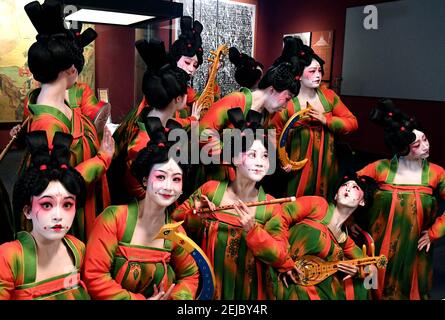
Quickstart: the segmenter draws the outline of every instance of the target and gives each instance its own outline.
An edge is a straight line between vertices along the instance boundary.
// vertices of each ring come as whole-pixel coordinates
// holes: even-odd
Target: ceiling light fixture
[[[66,0],[58,0],[64,6],[65,20],[76,21],[99,24],[104,24],[123,25],[138,28],[146,28],[148,24],[181,17],[183,13],[183,4],[174,2],[158,0]]]

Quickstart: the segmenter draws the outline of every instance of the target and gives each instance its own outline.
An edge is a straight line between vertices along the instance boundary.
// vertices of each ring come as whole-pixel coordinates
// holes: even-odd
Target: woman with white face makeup
[[[42,5],[36,0],[25,5],[25,10],[38,33],[36,40],[28,50],[28,64],[35,80],[41,82],[41,88],[34,90],[28,95],[29,101],[29,109],[32,114],[32,118],[28,128],[28,132],[44,130],[51,145],[55,132],[62,132],[70,134],[74,137],[71,148],[71,165],[83,175],[88,189],[86,205],[79,208],[71,232],[84,242],[93,225],[95,217],[109,204],[109,192],[107,179],[105,174],[110,165],[114,151],[114,143],[110,131],[106,128],[101,141],[93,123],[86,115],[82,113],[81,108],[68,105],[65,99],[65,91],[73,86],[84,63],[82,42],[77,39],[73,33],[65,28],[61,4],[55,1],[45,1]],[[20,215],[15,220],[15,227],[17,231],[22,229]],[[26,166],[27,161],[23,161],[23,170]]]
[[[287,189],[285,194],[298,196],[309,195],[318,195],[326,198],[331,201],[334,195],[334,189],[338,183],[339,178],[337,156],[335,148],[335,139],[340,135],[345,135],[357,130],[358,126],[356,118],[342,102],[334,91],[321,86],[321,81],[324,73],[323,69],[324,61],[309,47],[303,44],[300,39],[285,36],[284,43],[289,48],[287,55],[283,54],[275,63],[285,61],[297,57],[300,64],[301,72],[298,77],[301,87],[297,96],[289,102],[285,108],[273,118],[272,122],[277,129],[278,138],[289,118],[294,114],[306,108],[308,102],[312,107],[308,118],[302,120],[299,128],[291,132],[288,138],[290,142],[288,149],[289,157],[293,162],[307,158],[308,162],[300,171],[290,172],[290,165],[282,168],[287,172],[286,177]]]
[[[183,16],[180,20],[180,33],[177,40],[172,44],[169,53],[171,59],[177,66],[183,70],[192,78],[196,73],[198,69],[203,63],[203,51],[201,34],[204,26],[197,20],[193,21],[192,17],[188,16]],[[187,88],[187,106],[176,113],[175,120],[179,122],[184,126],[189,126],[191,121],[199,121],[201,108],[195,104],[201,94],[197,92],[189,85]],[[221,94],[219,86],[215,82],[215,93],[214,91],[215,100],[218,100]]]
[[[169,119],[173,119],[176,111],[185,108],[187,96],[187,82],[190,76],[168,60],[163,41],[152,39],[150,41],[142,40],[137,41],[135,45],[139,54],[147,66],[142,83],[142,90],[144,94],[144,98],[139,107],[132,110],[123,121],[114,134],[117,146],[115,158],[108,174],[111,187],[113,204],[121,204],[126,203],[134,197],[142,200],[145,196],[145,190],[131,173],[131,165],[140,150],[147,146],[149,139],[144,125],[145,117],[158,117],[164,127]],[[180,123],[187,129],[184,123]]]
[[[379,272],[378,285],[378,297],[382,299],[428,299],[432,281],[432,242],[445,235],[445,218],[443,214],[436,218],[438,209],[437,196],[445,200],[445,171],[442,167],[427,161],[429,154],[429,141],[417,122],[402,112],[394,106],[390,99],[380,100],[378,106],[371,112],[371,120],[384,127],[385,143],[395,156],[391,159],[379,160],[366,166],[358,174],[371,176],[379,182],[379,190],[376,194],[374,204],[367,215],[358,221],[364,229],[369,231],[376,243],[376,251],[387,256],[389,261],[387,268]]]
[[[32,225],[30,232],[22,231],[15,236],[17,240],[0,245],[0,299],[22,300],[37,299],[63,300],[68,299],[89,299],[86,288],[80,277],[80,272],[83,262],[85,247],[83,243],[73,236],[66,234],[70,229],[76,214],[76,208],[83,205],[85,201],[86,191],[85,183],[79,172],[69,166],[70,152],[70,145],[73,139],[70,135],[59,132],[55,134],[50,154],[45,131],[35,131],[27,135],[26,140],[31,156],[31,165],[20,177],[14,186],[13,199],[14,212],[21,212]]]
[[[183,248],[168,240],[155,238],[161,228],[171,221],[166,209],[176,201],[182,193],[183,179],[183,171],[175,160],[168,157],[171,144],[167,139],[168,130],[178,129],[181,125],[170,119],[164,129],[159,118],[148,117],[145,124],[150,140],[145,148],[140,151],[132,165],[132,173],[146,190],[145,197],[139,200],[135,199],[128,204],[108,207],[98,218],[87,245],[84,278],[91,296],[95,299],[141,300],[150,299],[160,300],[173,299],[194,299],[198,287],[199,277],[198,267],[192,257]]]
[[[297,198],[294,202],[283,204],[283,216],[289,231],[289,240],[290,248],[287,262],[283,267],[287,274],[280,281],[275,273],[274,278],[277,282],[277,299],[294,300],[353,300],[370,298],[369,291],[364,286],[364,279],[359,277],[357,266],[344,263],[339,264],[338,269],[343,274],[335,273],[316,285],[306,286],[297,284],[295,277],[299,276],[295,269],[295,260],[307,255],[315,256],[327,261],[338,261],[363,258],[363,252],[348,235],[348,232],[344,223],[352,214],[363,212],[363,208],[372,204],[373,194],[376,187],[375,181],[369,177],[358,177],[355,174],[344,176],[338,188],[333,202],[329,203],[322,197],[316,196],[306,196]]]
[[[214,269],[216,281],[215,299],[240,299],[244,300],[273,299],[269,294],[271,285],[266,276],[267,269],[271,266],[279,267],[283,261],[287,251],[286,232],[283,227],[280,210],[280,205],[270,204],[254,207],[247,207],[244,202],[269,200],[274,199],[257,185],[265,176],[269,168],[268,142],[263,130],[256,130],[261,128],[261,114],[251,110],[245,120],[242,110],[238,108],[234,108],[228,111],[229,120],[235,128],[241,131],[241,145],[239,150],[232,150],[233,165],[235,169],[235,179],[231,181],[208,181],[199,188],[180,206],[172,213],[172,218],[178,221],[185,220],[186,231],[195,237],[195,242],[201,243],[201,247],[208,257]],[[235,204],[235,209],[216,211],[209,214],[195,215],[191,212],[196,208],[221,206]],[[235,140],[231,148],[237,147]]]

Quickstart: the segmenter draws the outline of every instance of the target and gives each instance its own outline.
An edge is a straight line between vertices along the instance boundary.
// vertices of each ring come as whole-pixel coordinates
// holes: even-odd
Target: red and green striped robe
[[[19,232],[15,241],[5,243],[0,246],[0,300],[30,300],[34,299],[57,300],[89,300],[90,298],[86,290],[85,284],[80,280],[80,270],[82,266],[85,252],[85,246],[81,241],[70,235],[66,235],[62,240],[73,258],[76,272],[71,272],[36,282],[37,268],[37,247],[33,236],[27,232]]]
[[[52,140],[56,132],[62,132],[70,134],[74,137],[71,147],[71,165],[80,172],[87,185],[87,194],[85,207],[77,208],[76,217],[70,232],[83,241],[87,239],[88,235],[91,231],[96,216],[110,203],[107,179],[105,173],[111,162],[111,157],[104,153],[98,152],[100,144],[95,127],[89,119],[81,112],[80,108],[72,108],[72,119],[70,120],[61,112],[52,106],[33,104],[37,97],[39,92],[38,88],[31,96],[29,107],[33,115],[32,121],[30,125],[29,131],[43,130],[47,132],[48,143],[52,145]],[[20,217],[17,217],[18,221],[20,221]]]
[[[106,103],[97,99],[95,95],[93,90],[85,83],[76,83],[68,90],[68,95],[69,99],[68,104],[73,108],[80,107],[82,113],[88,117],[92,121],[94,120],[98,112]],[[26,118],[29,114],[29,110],[28,106],[29,102],[29,97],[27,96],[24,103],[24,110],[23,117]]]
[[[166,291],[172,283],[176,284],[171,295],[171,299],[194,299],[197,291],[199,280],[199,273],[197,265],[191,256],[175,243],[165,240],[163,249],[130,244],[138,218],[138,203],[134,201],[128,205],[110,206],[97,218],[94,228],[87,245],[84,273],[83,275],[89,291],[93,299],[145,300],[153,295],[153,285],[159,286],[162,282]],[[185,233],[181,227],[180,231]]]
[[[427,254],[425,248],[421,252],[417,250],[418,242],[422,231],[427,230],[431,241],[435,241],[445,235],[445,215],[443,214],[436,218],[438,207],[436,194],[445,200],[445,173],[444,168],[424,160],[423,164],[421,184],[417,185],[405,185],[395,184],[394,180],[398,166],[398,158],[379,160],[367,166],[358,172],[359,175],[366,175],[375,179],[379,184],[379,189],[375,195],[373,205],[366,216],[357,217],[357,221],[362,223],[364,228],[368,230],[374,239],[377,253],[386,255],[389,261],[386,270],[379,271],[379,297],[383,299],[428,299],[432,281],[432,274],[433,268],[432,261],[433,252],[431,248]]]
[[[306,195],[316,195],[324,197],[329,200],[333,200],[335,189],[338,183],[338,165],[334,142],[337,135],[345,135],[357,130],[358,126],[356,118],[341,101],[334,91],[326,88],[317,89],[317,93],[325,111],[326,125],[321,124],[318,120],[314,120],[307,119],[300,122],[300,127],[290,132],[288,138],[288,148],[289,158],[294,161],[306,158],[309,160],[301,170],[286,174],[287,180],[287,195],[294,195],[298,197]],[[278,113],[273,117],[272,122],[277,131],[278,139],[287,121],[292,115],[301,110],[298,97],[296,97],[289,102],[285,110]]]
[[[294,202],[283,204],[283,216],[289,229],[289,243],[291,247],[289,251],[289,258],[285,266],[288,270],[294,265],[294,261],[298,258],[307,255],[311,255],[316,256],[326,261],[339,261],[347,259],[355,259],[363,257],[363,254],[359,247],[355,245],[354,241],[348,236],[344,243],[339,243],[327,226],[332,218],[335,206],[327,202],[324,198],[316,196],[305,196],[296,199]],[[369,291],[365,289],[363,280],[356,276],[352,279],[344,281],[341,279],[347,275],[336,273],[315,286],[303,286],[295,284],[289,279],[289,288],[285,287],[281,280],[277,280],[277,275],[273,274],[274,283],[277,285],[277,299],[294,300],[323,300],[330,299],[334,300],[345,299],[367,299]]]
[[[273,299],[268,294],[272,285],[266,275],[269,266],[280,267],[285,260],[288,247],[286,239],[287,235],[281,215],[281,205],[274,205],[258,206],[256,210],[256,222],[255,227],[246,233],[242,227],[236,214],[226,211],[215,212],[213,216],[202,220],[192,213],[194,206],[194,198],[205,194],[218,207],[227,189],[228,182],[210,181],[202,186],[187,200],[173,212],[171,217],[177,221],[186,220],[186,229],[189,234],[194,237],[195,242],[201,243],[201,247],[213,266],[216,278],[215,299],[222,299],[252,300],[261,299]],[[270,200],[274,198],[267,194],[260,188],[257,201]]]

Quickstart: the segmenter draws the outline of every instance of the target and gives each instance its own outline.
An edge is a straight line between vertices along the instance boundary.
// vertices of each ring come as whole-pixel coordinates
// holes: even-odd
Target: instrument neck
[[[345,263],[351,265],[360,266],[364,266],[376,263],[378,258],[380,257],[376,256],[373,256],[375,257],[366,257],[357,259],[347,260],[341,261],[327,262],[327,264],[333,267],[336,266],[338,266],[339,263]]]

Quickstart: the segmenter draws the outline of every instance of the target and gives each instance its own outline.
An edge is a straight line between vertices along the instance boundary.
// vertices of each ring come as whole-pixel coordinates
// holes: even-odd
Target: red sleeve
[[[82,92],[80,106],[82,113],[86,115],[92,121],[94,120],[98,112],[106,103],[107,102],[99,101],[95,95],[94,91],[85,83],[78,83],[77,85]]]
[[[374,162],[366,166],[357,172],[357,175],[360,176],[368,176],[376,180],[377,180],[377,170],[376,170],[378,162]]]
[[[340,99],[335,93],[335,92],[329,89],[322,89],[323,93],[328,101],[333,107],[332,112],[325,114],[327,127],[334,133],[347,134],[357,130],[358,128],[358,123],[356,118],[343,103]]]
[[[431,228],[427,231],[432,242],[444,236],[445,234],[445,210],[435,221]],[[433,164],[429,164],[431,169],[438,172],[437,176],[437,187],[438,193],[441,199],[445,199],[445,170],[441,167]]]
[[[249,231],[246,236],[246,241],[247,245],[252,251],[255,257],[256,257],[265,263],[277,268],[280,268],[287,261],[289,248],[288,237],[288,230],[283,217],[281,205],[273,205],[272,217],[263,225],[256,223],[254,228]]]
[[[22,256],[22,252],[21,245],[16,241],[0,244],[0,300],[10,300],[13,296],[16,284],[21,282],[17,278],[19,270],[22,265],[19,260]]]

